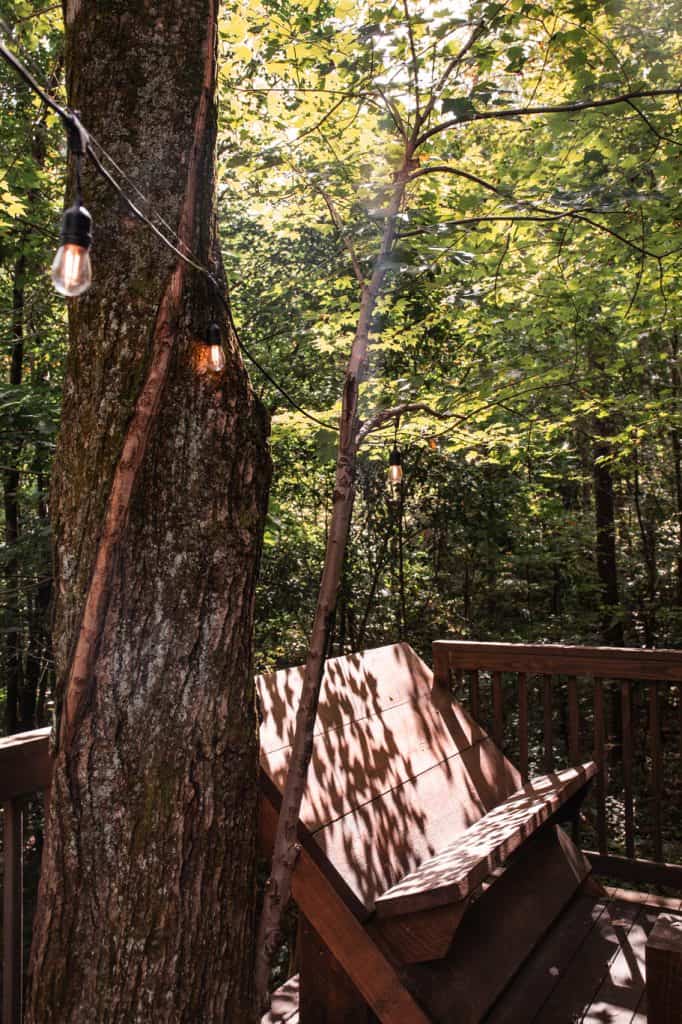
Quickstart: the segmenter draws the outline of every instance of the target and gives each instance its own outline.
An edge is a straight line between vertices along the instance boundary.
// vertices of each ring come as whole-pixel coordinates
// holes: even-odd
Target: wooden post
[[[22,982],[23,892],[23,809],[19,799],[3,801],[4,884],[3,903],[3,1013],[2,1020],[7,1024],[22,1024]]]
[[[306,919],[301,915],[299,926],[300,986],[300,999],[299,1006],[300,1024],[369,1024],[376,1019],[341,967]]]
[[[679,1024],[682,1010],[682,916],[667,914],[660,914],[649,936],[646,947],[646,981],[648,1024]]]

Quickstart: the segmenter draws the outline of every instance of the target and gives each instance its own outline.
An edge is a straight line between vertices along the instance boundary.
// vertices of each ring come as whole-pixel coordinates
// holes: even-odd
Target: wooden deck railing
[[[3,813],[3,924],[2,1021],[6,1024],[20,1024],[22,1019],[23,967],[23,901],[24,809],[27,799],[49,789],[51,774],[49,750],[49,728],[16,735],[0,740],[0,801]]]
[[[666,787],[664,768],[682,785],[682,651],[668,651],[440,641],[433,645],[434,672],[438,683],[455,685],[457,692],[527,777],[532,770],[548,770],[592,756],[599,766],[592,802],[592,831],[596,849],[588,852],[597,873],[638,883],[652,883],[682,890],[682,866],[665,861],[670,823],[680,819],[681,806],[674,806]],[[23,812],[27,800],[50,784],[49,729],[43,729],[0,740],[0,801],[3,811],[3,1023],[20,1024],[22,1012]],[[622,828],[616,815],[622,811]],[[643,785],[648,799],[643,804]],[[679,787],[675,799],[682,800]]]
[[[434,675],[438,684],[453,685],[476,719],[487,726],[527,779],[530,769],[551,771],[562,763],[574,763],[589,757],[596,761],[598,770],[594,792],[586,808],[596,849],[586,851],[598,873],[635,882],[682,888],[682,865],[665,861],[666,846],[681,860],[682,836],[675,841],[674,822],[679,822],[682,778],[682,651],[439,641],[433,644]],[[666,793],[666,778],[677,782],[676,794]]]

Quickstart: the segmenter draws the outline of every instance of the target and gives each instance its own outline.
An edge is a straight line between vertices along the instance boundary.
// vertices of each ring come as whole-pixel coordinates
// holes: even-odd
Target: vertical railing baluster
[[[528,751],[528,707],[527,676],[525,672],[518,673],[518,696],[519,718],[519,767],[522,778],[525,783],[529,779]]]
[[[470,704],[472,717],[480,724],[480,701],[479,678],[478,670],[474,670],[469,673],[470,679]]]
[[[455,697],[458,701],[461,700],[463,691],[463,682],[464,674],[462,669],[454,669],[454,693]]]
[[[22,1024],[22,983],[23,963],[22,952],[23,930],[23,811],[21,800],[16,799],[3,802],[3,844],[4,850],[3,909],[3,1021],[7,1024]]]
[[[543,727],[544,749],[544,768],[546,772],[552,772],[554,768],[553,741],[552,702],[552,676],[546,673],[543,677]]]
[[[580,760],[580,754],[579,731],[580,726],[577,681],[576,677],[569,677],[568,684],[568,753],[570,763],[577,764]]]
[[[606,804],[607,770],[605,751],[605,729],[603,681],[597,677],[594,681],[594,759],[597,766],[596,785],[597,834],[598,850],[600,854],[607,854]]]
[[[632,859],[635,855],[634,819],[633,802],[633,751],[632,728],[632,689],[630,681],[622,681],[621,686],[622,756],[624,799],[625,825],[626,855]]]
[[[502,676],[501,672],[492,672],[493,699],[493,738],[498,747],[502,749],[504,745],[504,706]]]
[[[653,841],[655,860],[663,861],[662,828],[662,776],[663,770],[662,759],[659,700],[659,686],[657,682],[651,682],[649,686],[649,728],[652,764],[651,783],[653,807]]]

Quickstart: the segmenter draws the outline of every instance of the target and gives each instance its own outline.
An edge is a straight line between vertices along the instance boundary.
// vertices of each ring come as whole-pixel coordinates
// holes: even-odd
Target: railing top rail
[[[486,669],[498,671],[526,672],[530,674],[562,674],[578,676],[592,676],[610,679],[627,679],[682,683],[682,650],[629,648],[589,647],[555,644],[528,644],[440,640],[433,643],[434,670],[437,678],[450,667],[465,670]]]
[[[50,727],[22,733],[0,739],[0,801],[5,801],[29,795],[50,785],[51,776],[51,762],[49,750]]]

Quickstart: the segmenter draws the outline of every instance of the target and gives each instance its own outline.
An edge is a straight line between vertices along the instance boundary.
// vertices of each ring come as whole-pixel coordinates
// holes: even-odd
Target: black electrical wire
[[[18,58],[0,40],[0,54],[47,106],[59,116],[66,129],[70,147],[77,160],[77,187],[80,195],[80,155],[87,155],[98,173],[125,203],[135,218],[145,224],[166,247],[185,263],[204,277],[212,287],[227,316],[232,331],[239,348],[261,374],[285,399],[293,408],[313,423],[326,429],[332,429],[329,425],[305,410],[263,366],[243,343],[233,317],[230,305],[218,281],[210,271],[193,257],[183,253],[153,222],[150,218],[137,207],[93,151],[89,134],[74,113],[61,107],[39,84]],[[117,166],[101,145],[95,142],[103,155]],[[144,201],[144,196],[137,187],[133,186]]]

